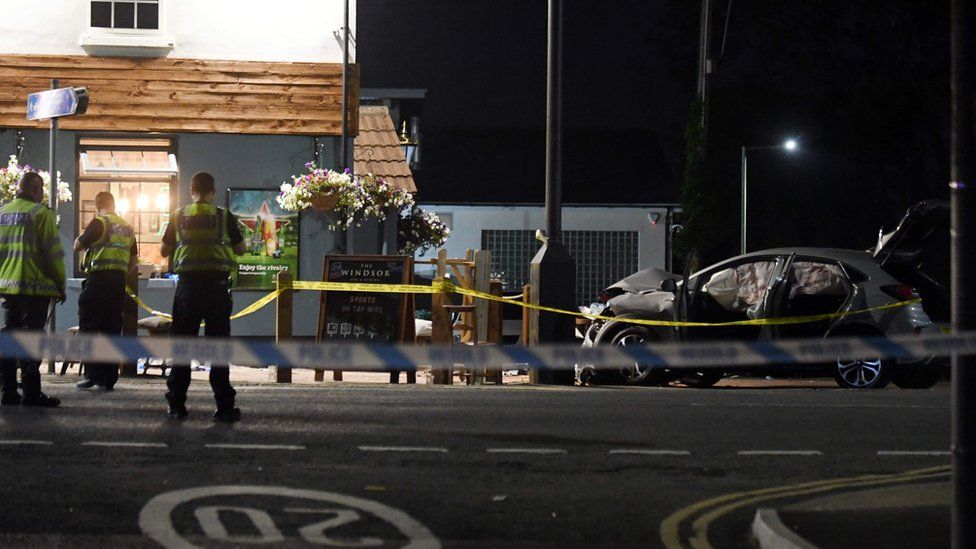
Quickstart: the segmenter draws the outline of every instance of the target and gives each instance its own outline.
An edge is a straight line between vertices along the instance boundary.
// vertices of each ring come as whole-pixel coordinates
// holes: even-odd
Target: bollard
[[[499,346],[503,344],[503,326],[504,324],[502,303],[497,301],[490,301],[488,307],[486,327],[486,342]],[[485,379],[499,385],[503,383],[503,379],[502,364],[497,365],[487,366],[485,374]],[[497,279],[491,279],[488,284],[490,294],[497,297],[503,297],[502,281]]]
[[[525,346],[531,346],[531,317],[532,311],[526,307],[522,307],[522,328],[520,340],[520,343]],[[523,286],[522,293],[522,300],[523,304],[531,304],[531,285],[528,284]]]
[[[448,303],[448,295],[443,292],[432,293],[432,327],[431,344],[436,345],[453,345],[453,327],[450,316],[445,307]],[[446,273],[446,250],[442,249],[438,251],[436,275],[433,282],[435,286],[444,282]],[[433,384],[452,384],[454,374],[449,370],[436,369],[432,372]]]
[[[279,343],[292,339],[293,305],[293,290],[288,289],[281,292],[278,297],[276,303],[275,341]],[[290,368],[283,369],[275,366],[274,381],[278,383],[292,383],[292,372]],[[276,277],[277,289],[281,290],[283,286],[291,285],[293,278],[292,273],[285,271],[278,273]]]

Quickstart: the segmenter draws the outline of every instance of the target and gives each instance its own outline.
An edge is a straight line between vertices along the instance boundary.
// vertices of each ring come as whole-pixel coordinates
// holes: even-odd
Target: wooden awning
[[[387,107],[383,106],[361,106],[359,112],[359,133],[355,140],[354,155],[354,162],[355,173],[360,174],[370,173],[410,192],[416,192],[417,188],[410,169],[406,161],[405,153]]]
[[[0,55],[0,128],[47,128],[48,122],[34,122],[26,120],[26,100],[29,93],[48,89],[52,78],[59,79],[59,87],[87,86],[90,98],[87,114],[60,119],[62,129],[153,132],[193,132],[250,134],[341,135],[342,64],[233,61],[191,59],[29,55]],[[350,114],[349,135],[357,134],[358,66],[351,64],[349,83]]]

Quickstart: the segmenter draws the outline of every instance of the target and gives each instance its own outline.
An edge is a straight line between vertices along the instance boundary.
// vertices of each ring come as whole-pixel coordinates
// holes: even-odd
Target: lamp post
[[[784,143],[776,145],[747,147],[742,145],[741,150],[741,221],[740,244],[740,254],[745,254],[747,250],[747,152],[759,150],[782,149],[788,153],[792,153],[796,151],[798,147],[798,142],[794,139],[788,139]]]

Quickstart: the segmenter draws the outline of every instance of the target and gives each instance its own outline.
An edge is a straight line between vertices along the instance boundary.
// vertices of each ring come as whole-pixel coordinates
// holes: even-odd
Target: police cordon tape
[[[171,359],[174,364],[189,364],[191,360],[209,361],[213,364],[258,367],[273,366],[296,369],[333,369],[351,371],[395,371],[426,367],[443,371],[455,367],[529,367],[554,370],[573,369],[575,365],[603,368],[627,367],[636,364],[674,368],[727,367],[744,365],[833,362],[839,358],[923,359],[931,356],[966,355],[976,354],[976,332],[914,336],[832,338],[826,339],[784,340],[774,342],[736,341],[697,343],[667,343],[648,346],[601,346],[586,348],[575,345],[509,346],[481,346],[371,345],[363,343],[335,343],[269,342],[229,338],[171,337],[167,338],[127,337],[82,334],[64,335],[12,331],[0,333],[0,353],[4,357],[55,361],[134,362],[141,358]]]
[[[610,317],[571,311],[513,300],[487,293],[469,289],[447,282],[430,285],[355,283],[312,281],[295,281],[283,285],[231,316],[232,320],[254,313],[278,297],[281,292],[289,290],[342,291],[356,292],[424,294],[447,293],[455,293],[481,299],[503,303],[541,311],[607,322],[620,322],[650,326],[669,327],[715,327],[765,325],[789,325],[815,322],[900,308],[921,302],[921,299],[912,299],[869,308],[813,315],[752,319],[717,323],[707,322],[674,321],[631,318]],[[126,288],[127,293],[140,307],[154,315],[171,318],[171,315],[151,308],[135,295],[130,289]]]

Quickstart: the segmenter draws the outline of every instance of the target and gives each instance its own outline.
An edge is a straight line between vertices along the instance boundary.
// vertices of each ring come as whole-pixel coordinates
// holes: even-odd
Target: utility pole
[[[561,222],[562,192],[562,87],[563,27],[562,22],[563,0],[548,0],[548,43],[546,183],[546,241],[530,264],[531,300],[537,304],[572,311],[575,307],[576,272],[575,263],[563,244]],[[533,311],[530,332],[530,340],[532,344],[542,343],[575,342],[574,321],[572,316]],[[532,369],[530,378],[534,383],[573,384],[574,373],[570,368],[554,369]]]
[[[976,7],[968,0],[951,0],[951,109],[952,113],[950,167],[952,265],[951,269],[952,295],[952,327],[954,334],[976,329],[976,271],[971,267],[973,238],[976,233],[976,200],[973,196],[976,166],[976,140],[974,136],[974,115],[976,46],[973,29],[976,24]],[[976,355],[954,355],[952,359],[952,462],[953,502],[951,524],[952,547],[956,549],[976,548]]]
[[[342,74],[342,111],[340,153],[340,172],[349,169],[352,174],[354,164],[349,161],[348,141],[349,127],[349,88],[348,84],[349,68],[349,0],[344,0],[343,7],[343,51]],[[354,254],[354,227],[349,227],[344,230],[346,254]]]
[[[703,142],[707,136],[708,106],[708,79],[710,71],[711,11],[711,0],[701,0],[700,26],[697,91],[701,107],[700,120]]]

